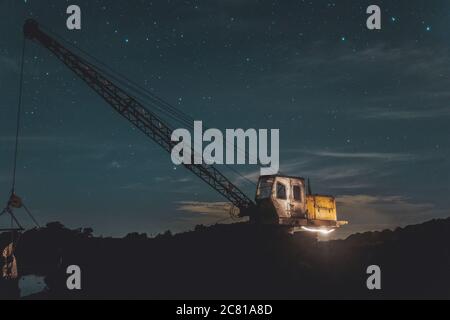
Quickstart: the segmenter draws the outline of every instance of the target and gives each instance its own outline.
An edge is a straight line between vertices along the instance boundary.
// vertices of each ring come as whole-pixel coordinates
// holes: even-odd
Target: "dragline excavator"
[[[232,205],[239,209],[238,217],[249,217],[250,223],[279,225],[286,227],[291,231],[297,231],[304,230],[322,232],[329,232],[347,222],[337,220],[335,199],[331,196],[311,194],[310,189],[307,193],[305,179],[298,177],[280,175],[260,176],[257,186],[255,201],[252,200],[214,166],[205,164],[182,164],[189,170],[230,201]],[[124,88],[119,87],[115,79],[92,63],[71,51],[42,29],[36,21],[30,19],[24,23],[24,34],[27,39],[37,42],[50,51],[110,105],[117,112],[164,149],[170,153],[177,142],[171,141],[172,129],[162,118],[147,108],[136,98],[127,93]]]

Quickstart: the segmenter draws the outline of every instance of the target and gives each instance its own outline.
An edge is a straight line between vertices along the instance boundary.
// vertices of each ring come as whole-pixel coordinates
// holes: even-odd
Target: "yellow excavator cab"
[[[261,176],[258,183],[255,200],[257,208],[256,213],[251,219],[258,223],[283,225],[291,228],[291,231],[311,230],[324,231],[328,231],[333,230],[347,223],[346,221],[337,221],[337,213],[336,202],[333,196],[314,194],[307,194],[305,179],[300,177],[280,175],[272,175],[268,176]]]

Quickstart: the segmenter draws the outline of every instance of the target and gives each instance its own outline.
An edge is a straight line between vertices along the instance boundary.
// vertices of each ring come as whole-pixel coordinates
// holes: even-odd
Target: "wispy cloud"
[[[357,113],[360,118],[371,119],[399,120],[403,120],[422,119],[429,118],[450,117],[450,105],[444,105],[432,108],[414,108],[410,107],[405,109],[379,108],[374,107],[368,108],[362,112],[358,111]]]
[[[192,179],[193,178],[189,177],[176,178],[172,176],[158,176],[152,179],[156,182],[161,182],[180,183],[187,183],[192,181]]]
[[[319,156],[328,157],[350,159],[369,159],[388,161],[407,161],[411,160],[416,159],[416,156],[412,154],[396,153],[367,152],[343,152],[335,151],[317,150],[312,151],[308,151],[310,154]]]
[[[279,174],[283,174],[296,176],[309,177],[313,179],[324,181],[340,180],[358,177],[359,176],[363,177],[369,175],[376,170],[373,164],[367,163],[361,163],[355,164],[355,163],[333,164],[335,165],[325,164],[321,165],[314,158],[320,155],[311,153],[309,158],[305,159],[305,157],[301,160],[290,158],[292,159],[287,159],[281,162],[280,167]],[[246,179],[256,182],[260,174],[259,168],[243,174]],[[244,183],[244,178],[238,177],[235,181],[236,184],[241,185]],[[338,156],[343,157],[344,154],[337,153]],[[383,172],[387,175],[387,170]]]
[[[188,201],[183,201],[181,202],[177,202],[178,205],[177,210],[195,214],[212,216],[216,218],[225,218],[229,216],[230,203],[226,202],[210,202]]]
[[[230,223],[234,222],[230,214],[231,205],[227,202],[211,202],[189,201],[183,201],[181,202],[177,202],[177,210],[183,214],[179,218],[179,220],[186,224],[192,225],[192,226],[201,224],[208,225],[218,223]],[[240,221],[244,221],[242,218]]]
[[[372,172],[368,166],[360,165],[359,166],[353,165],[348,165],[344,164],[342,165],[328,166],[314,169],[310,169],[305,172],[309,177],[318,179],[322,181],[339,180],[353,178],[360,176],[366,176]]]
[[[360,189],[371,188],[375,185],[368,183],[355,183],[349,182],[351,183],[345,183],[337,184],[333,185],[333,189]]]
[[[302,160],[294,159],[290,159],[285,161],[281,164],[279,172],[284,174],[288,174],[292,172],[299,172],[303,168],[307,168],[308,164],[310,164],[310,159],[300,159]],[[255,169],[246,172],[242,174],[242,176],[237,177],[233,182],[237,184],[237,185],[241,185],[247,181],[244,180],[249,180],[256,183],[260,175],[260,168],[256,167]]]
[[[384,44],[380,44],[372,47],[357,51],[345,49],[338,49],[334,51],[327,50],[323,47],[324,43],[316,42],[316,45],[312,45],[305,54],[294,56],[289,61],[290,70],[295,71],[304,70],[305,67],[313,69],[326,66],[333,67],[328,69],[337,70],[336,67],[348,68],[350,66],[362,67],[366,69],[370,69],[375,68],[380,65],[387,65],[392,66],[399,72],[399,76],[424,75],[433,77],[441,75],[443,70],[450,64],[449,49],[443,46],[439,48],[419,48],[412,44],[403,44],[397,47],[388,46]]]
[[[313,185],[320,186],[325,186],[328,192],[341,192],[344,190],[358,190],[373,191],[380,187],[381,180],[385,181],[386,177],[397,174],[396,168],[403,165],[403,162],[420,161],[426,161],[432,159],[433,155],[426,154],[386,152],[370,151],[354,152],[343,149],[294,149],[290,150],[285,150],[285,155],[282,159],[279,173],[282,174],[311,178]],[[246,178],[256,183],[260,173],[258,167],[243,174],[244,178],[238,177],[233,181],[240,186],[244,186]]]
[[[135,183],[131,183],[124,185],[118,188],[125,190],[142,191],[148,191],[152,189],[147,185],[141,182],[137,182]]]
[[[450,95],[450,81],[446,70],[450,70],[450,50],[445,46],[439,46],[430,48],[422,47],[418,48],[415,43],[401,43],[396,46],[381,44],[360,50],[352,50],[342,47],[332,51],[320,41],[304,49],[300,54],[294,50],[290,50],[288,44],[283,44],[279,51],[290,58],[284,63],[277,66],[271,74],[260,78],[261,85],[273,87],[274,83],[287,88],[291,87],[297,89],[300,83],[305,88],[313,89],[306,92],[308,105],[312,108],[313,103],[324,104],[335,97],[338,104],[344,92],[351,93],[352,101],[345,108],[346,115],[360,119],[385,120],[397,120],[450,117],[450,107],[447,102]],[[327,95],[317,95],[317,92],[325,92]],[[357,69],[363,72],[352,72]],[[309,108],[306,104],[302,109]]]
[[[341,157],[350,155],[350,153],[327,151],[301,151],[307,158],[300,161],[296,159],[288,160],[281,163],[280,170],[283,174],[287,174],[296,176],[300,175],[305,177],[309,177],[316,180],[327,181],[353,179],[357,177],[365,177],[373,173],[376,169],[373,163],[363,161],[354,162],[346,161],[346,162],[330,164],[329,162],[320,161],[321,157],[337,156]],[[355,158],[356,160],[361,158]]]

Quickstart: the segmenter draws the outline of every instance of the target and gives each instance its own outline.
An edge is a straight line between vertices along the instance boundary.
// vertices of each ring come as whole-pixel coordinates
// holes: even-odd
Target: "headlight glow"
[[[311,228],[303,226],[301,228],[306,231],[311,232],[315,232],[326,235],[331,233],[336,230],[334,229],[327,229],[315,228]]]

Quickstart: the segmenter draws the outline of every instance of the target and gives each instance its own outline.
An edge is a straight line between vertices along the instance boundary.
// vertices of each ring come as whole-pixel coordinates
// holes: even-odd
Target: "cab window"
[[[259,183],[259,186],[258,186],[256,198],[259,199],[263,199],[268,198],[270,197],[272,193],[273,179],[271,178],[266,179],[262,178]]]
[[[286,186],[283,184],[279,182],[277,182],[276,187],[276,195],[278,199],[286,199]]]
[[[294,187],[293,185],[293,197],[295,201],[301,202],[302,200],[301,191],[301,187],[299,185],[295,185]]]

